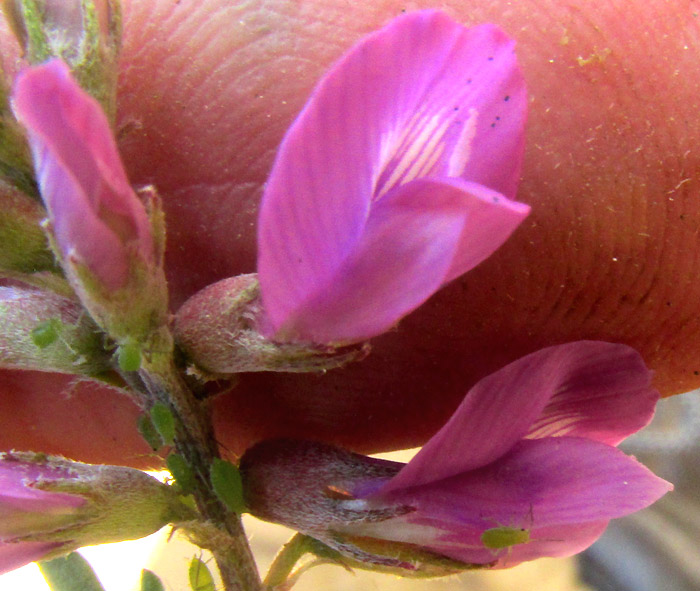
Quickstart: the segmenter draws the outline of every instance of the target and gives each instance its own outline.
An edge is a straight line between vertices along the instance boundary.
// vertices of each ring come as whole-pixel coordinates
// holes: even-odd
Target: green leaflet
[[[216,591],[214,580],[212,575],[208,567],[202,560],[197,557],[193,557],[188,570],[190,586],[193,591]]]
[[[159,433],[148,414],[143,414],[139,416],[137,428],[143,438],[149,445],[153,451],[156,451],[163,446],[163,441]]]
[[[165,591],[164,586],[159,577],[149,570],[143,568],[141,578],[140,591]]]
[[[166,459],[166,465],[168,469],[181,489],[183,494],[190,494],[195,488],[195,477],[191,468],[182,456],[174,453],[171,453]]]
[[[151,409],[150,413],[151,421],[165,444],[172,445],[174,441],[175,433],[175,419],[169,408],[164,404],[160,402],[156,402]]]
[[[69,555],[38,563],[41,572],[52,591],[105,591],[88,562],[76,551]]]
[[[241,477],[238,468],[229,462],[216,458],[211,465],[210,476],[212,486],[215,493],[221,502],[230,510],[238,514],[244,513],[246,509],[243,498],[243,490]]]

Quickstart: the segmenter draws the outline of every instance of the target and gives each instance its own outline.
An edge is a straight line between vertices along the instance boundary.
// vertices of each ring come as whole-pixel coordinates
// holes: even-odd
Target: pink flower
[[[21,539],[42,533],[58,531],[74,523],[86,501],[82,496],[41,490],[32,485],[38,482],[72,478],[70,472],[66,467],[41,464],[22,460],[10,454],[3,456],[0,462],[0,574],[37,560],[59,550],[66,542],[48,540],[34,541]]]
[[[37,560],[53,558],[70,552],[82,546],[139,538],[153,533],[169,522],[193,518],[191,510],[183,505],[174,490],[139,470],[117,466],[92,465],[69,461],[63,458],[25,452],[0,453],[0,574]]]
[[[407,545],[473,565],[503,567],[544,556],[565,556],[584,550],[600,536],[610,520],[647,507],[673,487],[613,446],[650,422],[659,395],[650,385],[650,374],[637,352],[623,345],[584,341],[544,349],[514,362],[473,387],[450,420],[407,465],[364,457],[319,443],[274,440],[254,446],[242,459],[247,504],[254,514],[295,528],[358,560],[413,570],[418,566],[391,558],[392,550]],[[388,553],[366,551],[366,540],[382,540]]]
[[[129,184],[108,122],[98,102],[79,87],[64,62],[53,60],[43,65],[23,70],[16,79],[13,96],[13,106],[16,115],[27,131],[42,197],[48,209],[54,237],[63,259],[85,265],[107,289],[116,290],[127,284],[131,267],[130,256],[136,252],[147,262],[154,261],[154,247],[149,220],[145,208]]]
[[[467,29],[438,11],[422,11],[403,16],[361,41],[327,73],[283,140],[265,190],[259,219],[258,268],[263,302],[270,324],[266,331],[277,341],[304,341],[316,343],[344,343],[364,340],[387,330],[446,283],[465,273],[493,253],[526,217],[530,207],[512,200],[517,188],[523,148],[523,132],[527,100],[525,85],[514,55],[514,43],[491,24]]]

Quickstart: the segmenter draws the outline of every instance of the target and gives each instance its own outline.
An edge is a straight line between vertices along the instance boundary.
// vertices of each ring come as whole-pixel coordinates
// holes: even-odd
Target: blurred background
[[[336,566],[321,566],[306,573],[295,587],[295,591],[634,591],[700,591],[700,390],[660,401],[654,423],[620,445],[628,453],[634,455],[658,475],[674,483],[675,489],[650,508],[628,517],[613,521],[601,539],[582,555],[568,559],[542,559],[503,571],[466,573],[458,576],[431,580],[410,580],[358,571],[352,574]],[[188,591],[187,569],[192,556],[200,556],[205,561],[210,558],[177,534],[171,536],[168,527],[142,540],[86,548],[80,551],[92,564],[107,591],[138,591],[141,568],[149,568],[161,577],[168,591]],[[294,533],[285,528],[262,522],[246,516],[245,521],[261,571],[265,572],[277,551]],[[0,591],[49,591],[37,567],[31,565],[0,577]],[[411,452],[398,452],[381,456],[404,462],[410,458]]]

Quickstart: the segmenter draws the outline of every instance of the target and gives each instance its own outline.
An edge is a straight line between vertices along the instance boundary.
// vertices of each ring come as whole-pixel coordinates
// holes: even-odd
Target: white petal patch
[[[344,510],[365,511],[369,509],[369,506],[367,501],[363,499],[354,499],[350,500],[341,501],[340,503]]]
[[[457,177],[463,174],[471,152],[471,143],[476,133],[477,111],[470,107],[467,119],[461,119],[459,110],[452,108],[430,115],[427,107],[419,110],[401,131],[393,130],[382,135],[378,170],[376,175],[374,201],[378,200],[389,190],[418,178],[435,175]]]
[[[459,136],[453,147],[451,155],[449,159],[447,177],[460,177],[464,172],[471,152],[472,142],[476,132],[476,126],[478,114],[476,109],[471,108],[469,111],[469,116],[462,124],[462,128]]]
[[[422,545],[426,545],[437,542],[445,532],[434,527],[409,522],[407,516],[402,516],[379,522],[357,522],[352,524],[339,526],[334,525],[334,530],[351,535]]]

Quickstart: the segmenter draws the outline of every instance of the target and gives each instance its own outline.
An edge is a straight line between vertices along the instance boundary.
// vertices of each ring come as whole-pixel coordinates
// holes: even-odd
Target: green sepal
[[[30,150],[22,129],[11,110],[10,106],[8,89],[4,81],[0,79],[0,176],[6,185],[15,188],[31,203],[38,206],[39,190],[34,176]],[[29,236],[27,241],[31,243],[35,251],[35,255],[41,267],[53,265],[52,257],[45,247],[42,236],[36,227],[28,232]],[[26,220],[16,220],[14,224],[7,220],[0,219],[2,225],[7,227],[1,229],[3,237],[8,236],[12,239],[14,227],[22,224],[26,225]],[[27,205],[25,211],[31,208]],[[2,209],[7,212],[6,206]],[[3,214],[0,218],[7,217]]]
[[[167,282],[160,262],[148,261],[136,247],[128,250],[130,271],[126,284],[118,289],[108,288],[75,253],[63,258],[51,224],[43,224],[53,252],[59,259],[69,281],[79,299],[94,321],[117,345],[116,360],[123,371],[139,371],[145,357],[168,352],[172,347],[172,338],[167,331],[168,311]]]
[[[216,591],[214,579],[207,565],[198,557],[193,557],[190,563],[188,571],[189,580],[192,591]]]
[[[360,536],[351,536],[335,533],[334,542],[338,543],[347,551],[342,553],[313,538],[309,543],[309,551],[319,557],[347,568],[366,570],[405,577],[418,578],[430,578],[447,576],[470,570],[479,570],[492,568],[496,561],[485,563],[466,563],[423,548],[413,544]]]
[[[243,497],[243,486],[240,472],[236,466],[227,461],[217,458],[213,462],[210,469],[210,477],[212,486],[215,493],[221,502],[230,510],[238,514],[245,513],[246,509]]]
[[[300,373],[311,372],[322,372],[341,367],[364,358],[369,354],[370,347],[368,343],[345,345],[313,345],[309,343],[281,343],[268,339],[260,330],[265,314],[256,273],[227,278],[210,285],[189,298],[179,309],[173,320],[173,332],[176,343],[189,363],[188,371],[204,381],[239,373],[267,371]]]
[[[76,551],[69,555],[38,563],[41,572],[52,591],[105,591],[89,563]]]
[[[13,114],[9,100],[10,90],[4,73],[0,66],[0,176],[10,185],[18,189],[37,200],[39,196],[37,185],[34,179],[31,154],[22,129]],[[22,46],[26,48],[26,31],[22,23],[19,0],[2,0],[2,14]]]
[[[116,108],[116,85],[118,56],[121,46],[121,0],[105,0],[97,5],[95,0],[81,0],[79,9],[75,8],[76,0],[66,2],[65,11],[59,2],[55,2],[47,9],[46,0],[5,0],[3,6],[6,19],[24,51],[26,60],[32,64],[43,63],[53,57],[59,58],[68,64],[82,87],[101,103],[108,117],[113,122]]]
[[[141,574],[140,587],[140,591],[165,591],[165,588],[160,578],[151,571],[147,569],[143,569]]]
[[[5,132],[5,118],[13,116],[11,112],[3,112],[0,105],[0,275],[5,276],[12,274],[34,275],[41,272],[60,273],[60,269],[50,248],[41,225],[47,214],[46,210],[36,199],[33,193],[20,186],[21,182],[14,178],[12,170],[21,164],[11,162],[5,152],[11,146],[13,141]],[[25,142],[21,136],[18,141]]]

